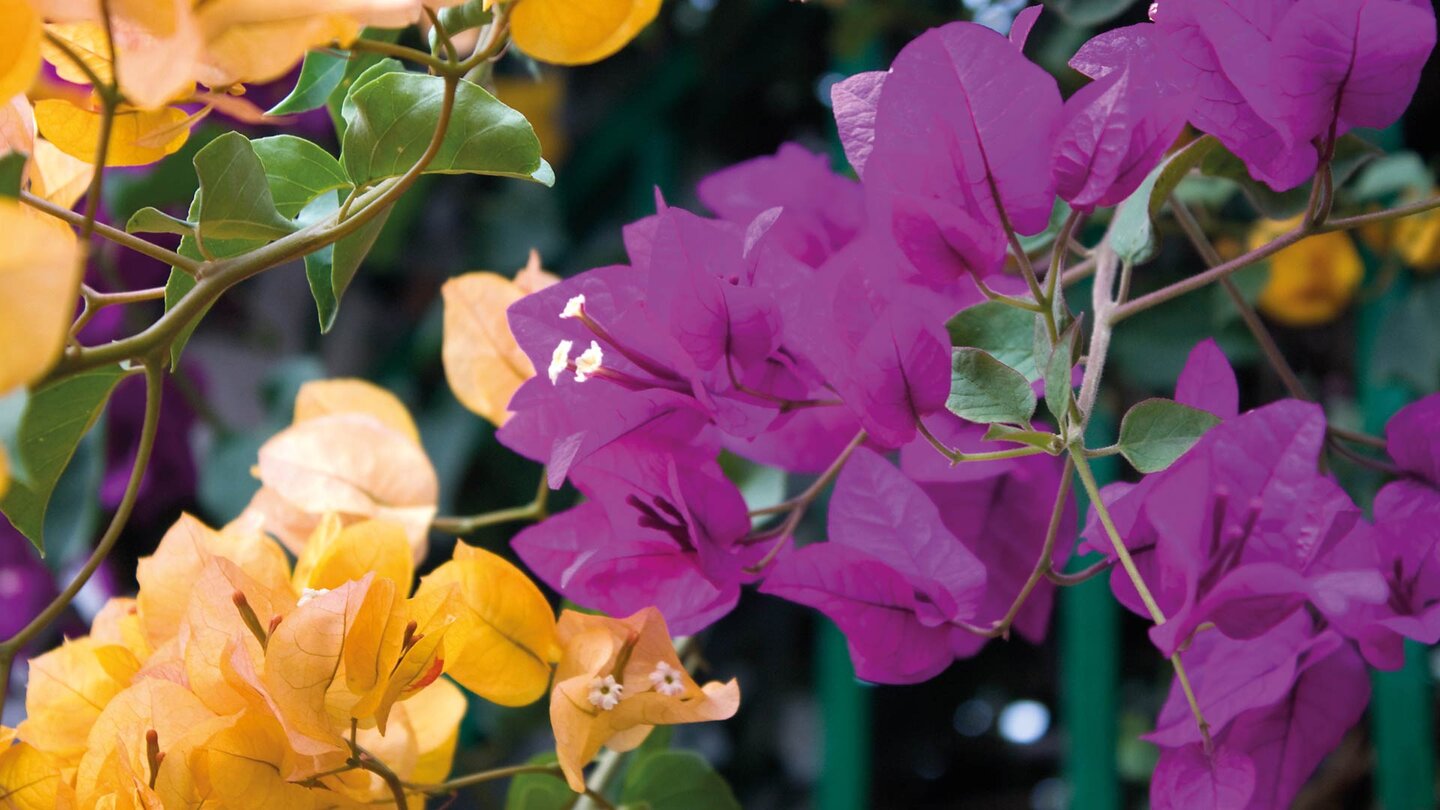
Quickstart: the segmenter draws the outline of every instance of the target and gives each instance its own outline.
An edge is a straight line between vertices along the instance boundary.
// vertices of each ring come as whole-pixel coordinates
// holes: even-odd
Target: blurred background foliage
[[[511,272],[537,247],[547,268],[564,276],[624,259],[619,227],[654,210],[655,196],[698,211],[694,185],[706,173],[793,141],[840,158],[828,107],[829,85],[853,72],[885,67],[899,47],[929,26],[970,18],[1005,31],[1022,0],[667,0],[657,23],[620,54],[593,67],[563,70],[508,57],[496,76],[497,95],[531,119],[559,179],[553,189],[481,177],[426,176],[396,209],[348,296],[333,331],[322,338],[300,264],[265,274],[225,297],[197,331],[165,405],[163,443],[138,512],[114,556],[54,633],[77,634],[107,593],[132,591],[134,566],[183,508],[217,525],[237,515],[258,485],[249,472],[261,442],[288,423],[298,385],[325,376],[363,376],[393,390],[412,407],[441,479],[441,514],[469,514],[528,502],[540,470],[496,444],[488,424],[466,411],[449,391],[441,366],[441,283],[474,268]],[[702,640],[704,656],[715,675],[740,677],[746,701],[733,722],[678,729],[675,745],[699,751],[720,770],[746,808],[1034,808],[1142,806],[1154,749],[1139,740],[1164,697],[1169,674],[1145,638],[1145,623],[1114,608],[1103,580],[1066,593],[1047,646],[997,642],[927,684],[908,687],[862,687],[850,675],[842,641],[819,615],[754,593]],[[1341,424],[1376,429],[1366,401],[1379,389],[1396,401],[1440,386],[1440,219],[1398,253],[1393,232],[1368,232],[1355,243],[1366,280],[1357,288],[1324,294],[1345,271],[1334,249],[1292,261],[1300,270],[1260,265],[1236,279],[1252,301],[1282,272],[1298,273],[1335,303],[1320,321],[1299,325],[1262,299],[1268,324],[1306,383]],[[1144,396],[1169,393],[1185,355],[1199,339],[1215,335],[1238,368],[1247,408],[1285,395],[1231,306],[1218,289],[1202,291],[1128,322],[1116,335],[1106,405],[1112,414]],[[62,574],[87,552],[116,470],[127,471],[142,400],[136,379],[116,398],[103,429],[85,441],[50,510],[48,567]],[[1432,59],[1404,128],[1365,135],[1391,155],[1369,160],[1351,186],[1353,202],[1387,201],[1428,190],[1440,143],[1429,133],[1440,111],[1440,72]],[[1064,62],[1097,29],[1144,20],[1145,4],[1122,0],[1051,0],[1026,52],[1072,92],[1081,80]],[[467,719],[454,773],[524,761],[551,746],[543,703],[515,711],[476,703]],[[115,171],[104,214],[117,223],[145,204],[182,212],[195,190],[191,156],[231,123],[205,124],[180,153],[145,171]],[[1372,792],[1369,746],[1363,725],[1323,768],[1300,804],[1309,807],[1365,807]],[[1206,213],[1208,227],[1237,253],[1249,237],[1258,204],[1229,179],[1214,179],[1183,186]],[[1136,275],[1138,292],[1200,269],[1200,260],[1177,234],[1167,232],[1160,256]],[[729,465],[754,504],[769,504],[803,484],[735,462]],[[159,283],[164,267],[104,251],[102,274],[128,287]],[[16,577],[35,576],[13,552],[31,553],[16,534],[0,551],[0,594],[17,599]],[[332,125],[322,110],[282,126],[335,149]],[[131,322],[92,325],[128,335],[159,313],[126,307]],[[486,530],[476,542],[503,553],[515,525]],[[462,798],[457,806],[500,806],[502,786]],[[264,107],[290,89],[284,81],[252,91]],[[1373,483],[1357,468],[1341,468],[1358,497]],[[450,555],[450,539],[436,537],[430,564]],[[1440,666],[1420,658],[1421,680]],[[1088,301],[1088,288],[1078,286],[1075,305]],[[6,704],[7,723],[21,707]]]

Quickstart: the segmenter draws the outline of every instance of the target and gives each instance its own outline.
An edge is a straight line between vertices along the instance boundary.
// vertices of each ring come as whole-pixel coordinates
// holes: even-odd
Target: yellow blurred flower
[[[1433,209],[1426,212],[1398,220],[1394,223],[1393,240],[1394,247],[1406,264],[1416,270],[1424,272],[1432,272],[1440,268],[1440,209]]]
[[[558,64],[575,65],[595,62],[614,54],[638,35],[658,14],[662,0],[516,0],[511,11],[510,23],[513,40],[518,47],[537,60]]]
[[[1258,308],[1268,317],[1287,326],[1298,327],[1316,326],[1333,320],[1345,311],[1354,297],[1363,279],[1363,262],[1351,238],[1341,231],[1310,236],[1270,257],[1268,277],[1257,301]],[[1295,227],[1298,221],[1283,222],[1261,222],[1250,235],[1250,246],[1253,250]]]

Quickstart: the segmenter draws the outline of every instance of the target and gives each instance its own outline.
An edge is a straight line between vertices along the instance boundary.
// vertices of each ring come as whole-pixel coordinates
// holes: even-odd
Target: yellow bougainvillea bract
[[[0,396],[39,379],[59,357],[74,309],[79,287],[78,245],[74,233],[60,221],[20,206],[17,202],[0,198],[0,234],[5,234],[5,250],[0,253],[0,288],[6,291],[0,298]]]
[[[533,365],[518,345],[508,326],[506,312],[509,306],[524,296],[557,283],[559,279],[541,269],[538,253],[532,251],[529,263],[512,280],[491,272],[473,272],[451,279],[442,288],[444,303],[444,334],[442,356],[447,378],[458,399],[470,410],[497,426],[502,426],[509,416],[508,403],[521,384],[534,375]]]
[[[376,517],[402,525],[416,563],[425,556],[429,526],[438,504],[438,479],[407,410],[391,393],[360,380],[329,380],[304,385],[297,398],[294,424],[262,445],[255,472],[263,485],[247,509],[248,519],[256,521],[299,556],[325,513],[338,513],[347,524]]]

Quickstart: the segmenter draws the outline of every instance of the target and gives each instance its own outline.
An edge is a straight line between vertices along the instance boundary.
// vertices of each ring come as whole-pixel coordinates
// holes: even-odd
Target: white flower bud
[[[569,366],[569,355],[573,345],[573,341],[569,340],[560,341],[552,354],[552,358],[548,370],[548,376],[553,385],[558,383],[558,377]]]

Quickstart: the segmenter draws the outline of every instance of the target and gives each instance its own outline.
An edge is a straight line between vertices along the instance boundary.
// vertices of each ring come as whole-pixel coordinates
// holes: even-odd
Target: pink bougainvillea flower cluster
[[[1355,126],[1382,126],[1399,117],[1434,39],[1433,13],[1404,0],[1365,0],[1343,21],[1326,3],[1272,1],[1244,8],[1223,3],[1212,15],[1175,0],[1146,23],[1099,34],[1070,63],[1091,82],[1064,101],[1054,79],[1021,52],[1039,7],[1020,13],[1009,38],[974,24],[954,23],[925,33],[901,50],[889,70],[858,74],[835,85],[831,96],[841,141],[859,182],[845,179],[799,145],[723,170],[700,183],[700,198],[716,215],[711,219],[657,201],[657,213],[625,228],[628,263],[591,270],[521,298],[507,310],[512,334],[536,373],[511,398],[499,439],[521,454],[546,464],[552,487],[572,481],[586,502],[519,534],[514,548],[541,577],[574,601],[616,613],[656,604],[679,633],[699,631],[733,608],[742,584],[818,608],[842,626],[861,676],[883,682],[921,681],[984,644],[964,626],[1000,621],[1040,552],[1061,465],[1043,456],[952,467],[929,446],[932,438],[969,452],[993,449],[981,429],[947,413],[951,353],[945,319],[983,299],[972,277],[1000,294],[1025,294],[1018,280],[1004,272],[1010,232],[1030,236],[1048,227],[1058,197],[1079,211],[1116,204],[1131,194],[1171,148],[1187,122],[1217,137],[1266,182],[1285,189],[1308,177],[1335,137]],[[1359,638],[1355,616],[1384,602],[1386,574],[1350,553],[1376,530],[1315,462],[1326,425],[1317,406],[1285,402],[1240,417],[1229,363],[1212,343],[1193,355],[1176,398],[1228,421],[1172,470],[1110,491],[1121,527],[1170,618],[1153,636],[1167,654],[1185,645],[1202,625],[1245,640],[1263,635],[1303,609]],[[750,527],[745,501],[715,463],[721,450],[794,473],[816,474],[850,454],[836,484],[824,544],[794,548]],[[1026,637],[1042,638],[1052,593],[1043,582],[1014,622]],[[1121,601],[1138,610],[1139,594],[1117,577]]]
[[[1419,0],[1165,0],[1147,22],[1096,35],[1069,62],[1089,82],[1064,100],[1056,80],[1022,53],[1039,7],[1019,12],[1009,37],[967,22],[929,30],[902,49],[888,70],[862,73],[835,84],[831,98],[840,140],[858,183],[797,145],[715,173],[698,188],[710,218],[667,205],[623,231],[628,260],[536,289],[507,307],[511,335],[534,373],[509,400],[499,440],[547,467],[551,487],[573,483],[584,502],[518,534],[513,547],[538,575],[572,601],[619,615],[655,606],[682,635],[701,630],[734,608],[743,585],[820,610],[842,629],[860,677],[890,684],[926,680],[1010,628],[1035,641],[1043,637],[1054,589],[1043,580],[1013,617],[1007,612],[1035,570],[1051,519],[1075,526],[1074,503],[1054,503],[1062,462],[1046,454],[954,465],[933,444],[972,454],[1002,447],[947,410],[953,356],[946,319],[990,296],[1031,294],[1005,266],[1019,238],[1047,230],[1059,201],[1082,213],[1126,201],[1175,146],[1187,124],[1219,141],[1261,181],[1285,191],[1309,179],[1349,129],[1391,125],[1404,110],[1435,40],[1434,12]],[[1159,651],[1184,657],[1211,736],[1195,722],[1178,686],[1150,739],[1163,749],[1152,792],[1156,807],[1282,807],[1361,713],[1369,692],[1364,665],[1397,666],[1403,638],[1440,641],[1440,441],[1437,397],[1401,412],[1390,425],[1391,454],[1408,477],[1385,487],[1369,520],[1318,462],[1328,427],[1320,406],[1291,399],[1241,413],[1235,376],[1219,347],[1209,340],[1194,348],[1174,397],[1220,422],[1168,469],[1105,490],[1104,499],[1163,616],[1150,633]],[[753,529],[745,500],[717,463],[722,451],[788,472],[834,478],[823,542],[787,518],[778,529]],[[1154,617],[1129,576],[1112,575],[1116,597],[1134,612]],[[1081,534],[1101,553],[1114,554],[1094,517]],[[1051,562],[1062,566],[1072,547],[1062,533]]]
[[[1440,642],[1440,537],[1434,522],[1440,511],[1440,436],[1436,432],[1440,396],[1432,396],[1397,413],[1387,429],[1391,453],[1407,477],[1386,485],[1377,497],[1371,522],[1318,463],[1327,424],[1318,405],[1288,399],[1237,416],[1234,377],[1218,348],[1210,341],[1195,348],[1177,387],[1177,398],[1225,419],[1173,466],[1133,484],[1113,484],[1102,493],[1132,556],[1168,620],[1151,629],[1151,640],[1166,654],[1181,652],[1213,739],[1208,750],[1180,685],[1176,683],[1149,740],[1163,749],[1151,788],[1155,807],[1287,807],[1307,777],[1363,713],[1371,690],[1365,664],[1391,670],[1404,664],[1403,639]],[[1119,571],[1110,578],[1117,600],[1141,616],[1150,615],[1129,578]],[[1093,516],[1085,533],[1095,550],[1110,549]]]

